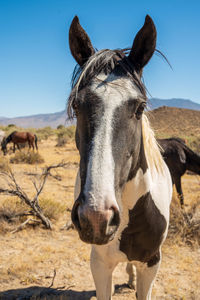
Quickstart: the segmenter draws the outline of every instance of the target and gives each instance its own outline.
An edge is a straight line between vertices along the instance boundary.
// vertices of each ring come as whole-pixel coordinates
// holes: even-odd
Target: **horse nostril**
[[[80,230],[81,228],[79,218],[78,209],[80,205],[80,202],[76,201],[74,204],[71,214],[71,217],[72,221],[76,228]]]
[[[114,207],[109,208],[112,210],[112,214],[111,218],[109,222],[109,226],[119,226],[120,222],[120,215],[118,209]]]

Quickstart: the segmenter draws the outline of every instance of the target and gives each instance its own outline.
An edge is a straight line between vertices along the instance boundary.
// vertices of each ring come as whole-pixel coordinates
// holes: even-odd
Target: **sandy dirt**
[[[44,201],[51,198],[61,210],[57,219],[52,219],[53,227],[52,231],[39,227],[27,226],[24,230],[14,233],[9,232],[17,226],[16,224],[9,224],[1,220],[1,227],[5,229],[0,231],[1,256],[0,271],[0,299],[76,299],[80,300],[89,299],[96,299],[94,285],[89,266],[90,252],[90,246],[81,242],[75,230],[71,229],[67,231],[63,227],[70,219],[70,212],[73,202],[73,188],[77,167],[78,155],[73,142],[62,148],[55,147],[55,139],[39,143],[39,153],[44,157],[45,163],[37,166],[25,165],[11,165],[17,179],[29,195],[34,195],[34,190],[29,173],[41,174],[42,167],[65,160],[72,163],[67,170],[57,170],[56,174],[61,177],[61,181],[57,181],[53,177],[49,178],[41,197]],[[153,294],[153,299],[178,299],[191,299],[200,300],[200,250],[196,245],[192,247],[185,244],[180,240],[174,237],[166,240],[163,249],[163,257],[162,264],[154,285]],[[115,288],[114,300],[136,299],[134,290],[129,289],[126,284],[128,278],[125,269],[125,264],[119,264],[115,270],[113,277]],[[200,198],[199,178],[191,175],[185,175],[183,179],[183,187],[185,196],[186,208],[190,206],[192,202]],[[0,209],[9,204],[15,206],[16,199],[6,196],[0,196]]]

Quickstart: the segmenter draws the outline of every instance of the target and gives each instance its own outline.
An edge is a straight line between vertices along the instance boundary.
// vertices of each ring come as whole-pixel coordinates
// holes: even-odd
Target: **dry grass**
[[[6,157],[0,156],[0,171],[8,171],[9,169],[9,163]]]
[[[174,244],[175,239],[178,243],[180,241],[185,243],[186,244],[192,246],[196,246],[194,245],[200,246],[200,209],[199,211],[200,203],[200,199],[197,199],[195,203],[192,203],[191,207],[189,207],[187,211],[185,209],[181,209],[179,203],[173,198],[171,206],[170,217],[170,221],[168,237]]]
[[[37,152],[29,151],[30,152],[18,151],[10,160],[11,163],[20,164],[20,163],[33,164],[40,164],[44,162],[44,160],[42,156]]]
[[[76,173],[79,156],[73,141],[71,141],[61,148],[55,146],[57,142],[56,135],[47,140],[42,140],[39,145],[40,154],[45,158],[45,162],[40,165],[18,164],[13,164],[12,168],[18,181],[29,195],[34,191],[28,174],[37,174],[32,178],[37,178],[45,165],[55,164],[63,160],[71,163],[67,170],[58,170],[53,174],[59,176],[59,181],[50,176],[39,201],[42,207],[53,221],[53,231],[48,231],[38,227],[27,226],[23,231],[13,234],[9,233],[15,226],[24,221],[23,217],[13,219],[11,223],[4,217],[0,218],[0,225],[4,227],[5,231],[0,231],[1,253],[0,278],[0,290],[17,289],[18,293],[21,288],[28,288],[37,285],[43,288],[51,284],[54,271],[56,269],[56,275],[54,287],[65,286],[66,299],[72,300],[90,299],[94,286],[89,266],[90,252],[90,245],[81,242],[76,231],[72,230],[66,231],[61,229],[70,219],[70,210],[73,204],[73,192]],[[177,198],[175,196],[172,204],[171,221],[169,236],[163,247],[163,261],[158,275],[153,293],[158,300],[169,300],[192,299],[197,300],[200,293],[198,286],[200,267],[200,254],[197,247],[197,241],[192,241],[192,248],[190,241],[193,237],[189,234],[190,228],[186,226]],[[199,182],[195,176],[185,175],[183,179],[183,189],[187,206],[186,211],[189,216],[197,218],[200,195]],[[15,198],[0,196],[0,207],[4,214],[14,216],[19,212],[27,209]],[[114,273],[114,284],[124,284],[127,279],[124,264],[119,264]],[[134,292],[127,289],[123,289],[114,295],[113,300],[135,300]],[[192,228],[192,234],[197,235]]]
[[[63,127],[58,128],[57,133],[56,131],[57,137],[57,142],[56,146],[58,147],[62,147],[68,143],[69,141],[74,140],[75,132],[75,126],[71,126],[67,128]]]
[[[0,209],[0,225],[1,223],[0,230],[0,234],[4,234],[10,232],[19,224],[24,221],[25,215],[27,212],[27,208],[25,204],[20,201],[17,197],[5,197],[5,199],[2,199]]]
[[[66,205],[55,200],[48,198],[40,198],[39,201],[40,206],[45,216],[49,218],[49,219],[58,220],[60,216],[64,213],[66,209]]]

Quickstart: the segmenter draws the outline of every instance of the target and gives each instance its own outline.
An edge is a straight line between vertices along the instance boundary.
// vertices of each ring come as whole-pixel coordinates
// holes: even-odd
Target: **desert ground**
[[[13,172],[18,183],[28,195],[33,196],[35,192],[33,181],[39,182],[43,167],[64,161],[69,163],[66,169],[60,168],[52,171],[53,176],[49,176],[39,199],[39,203],[52,222],[52,230],[47,229],[41,224],[30,222],[20,230],[14,231],[30,216],[22,216],[18,218],[5,218],[6,214],[11,215],[17,212],[29,212],[30,208],[15,196],[0,195],[0,240],[1,244],[0,267],[0,299],[57,299],[84,300],[95,299],[95,289],[90,270],[90,246],[80,241],[77,232],[73,229],[67,230],[65,225],[70,222],[70,213],[73,203],[73,193],[75,178],[78,166],[79,156],[73,141],[68,142],[64,147],[55,147],[56,140],[54,136],[39,143],[39,153],[44,159],[44,163],[35,165],[23,164],[10,164]],[[200,250],[198,242],[191,237],[189,241],[172,227],[170,233],[163,247],[163,258],[160,270],[156,279],[153,290],[153,299],[200,300]],[[184,213],[190,212],[192,206],[197,205],[200,199],[200,177],[186,173],[182,179],[186,205]],[[125,264],[119,264],[114,273],[113,279],[115,286],[114,300],[136,299],[134,290],[129,289],[127,285],[127,275],[125,269]],[[177,224],[179,227],[178,219],[182,214],[177,197],[174,191],[173,202],[173,222],[176,222],[175,212],[177,212]],[[0,182],[4,187],[7,183],[1,175]],[[14,154],[8,154],[7,159],[13,158]]]

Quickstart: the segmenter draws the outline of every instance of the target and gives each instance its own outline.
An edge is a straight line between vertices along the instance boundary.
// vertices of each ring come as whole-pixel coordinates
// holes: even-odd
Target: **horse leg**
[[[13,143],[13,153],[15,153],[15,143]]]
[[[16,144],[19,151],[21,151],[19,144]]]
[[[178,176],[178,174],[175,178],[175,184],[178,195],[179,200],[182,207],[184,206],[184,199],[181,183],[181,176]]]
[[[96,288],[96,294],[97,300],[111,300],[112,298],[112,292],[114,292],[112,285],[112,273],[116,265],[117,264],[111,263],[113,262],[106,263],[106,261],[98,254],[94,248],[95,247],[92,247],[90,263],[92,273],[94,281]]]
[[[134,289],[136,288],[136,270],[134,266],[133,267],[132,263],[128,263],[127,262],[126,271],[129,277],[128,284],[129,288]]]
[[[160,265],[161,260],[160,260],[153,265],[152,266],[153,261],[152,259],[152,263],[148,266],[148,264],[144,263],[139,263],[136,265],[137,271],[137,284],[136,291],[137,289],[136,295],[137,299],[140,300],[151,300],[151,296],[153,284]]]

